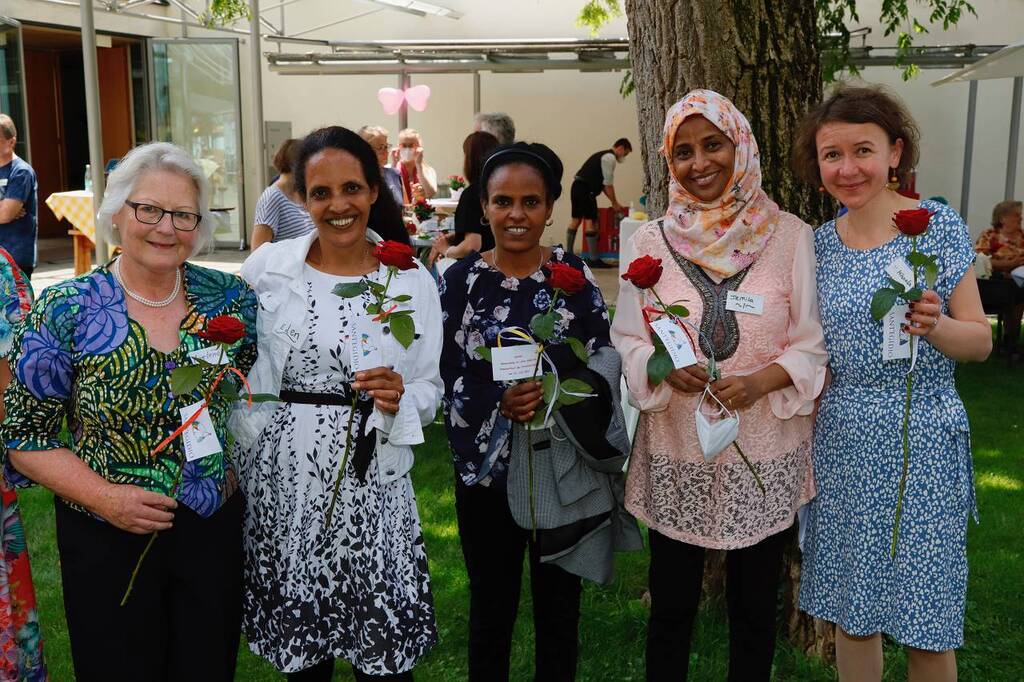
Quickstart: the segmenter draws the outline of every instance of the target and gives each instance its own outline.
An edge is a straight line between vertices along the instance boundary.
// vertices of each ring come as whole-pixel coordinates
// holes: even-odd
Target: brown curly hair
[[[889,137],[890,145],[902,139],[903,147],[896,175],[902,186],[906,183],[919,158],[919,129],[902,100],[881,86],[854,86],[842,84],[835,88],[828,98],[805,115],[798,128],[791,155],[792,168],[798,177],[815,186],[821,185],[820,169],[818,165],[816,135],[824,125],[835,122],[856,124],[873,123],[882,128]]]

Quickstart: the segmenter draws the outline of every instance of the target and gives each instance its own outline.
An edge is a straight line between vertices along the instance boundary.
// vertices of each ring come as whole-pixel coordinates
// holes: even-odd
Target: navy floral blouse
[[[445,422],[457,472],[464,484],[493,483],[504,485],[508,469],[510,420],[499,415],[498,409],[502,394],[513,382],[494,382],[490,362],[474,351],[481,346],[496,347],[499,331],[515,325],[527,330],[531,317],[546,311],[551,302],[552,291],[542,270],[524,279],[508,277],[485,262],[477,252],[449,267],[440,285],[444,340],[440,369],[445,388],[443,403]],[[554,310],[561,317],[555,328],[555,337],[546,347],[546,352],[560,373],[573,369],[580,362],[563,339],[573,337],[583,342],[590,353],[603,346],[610,346],[608,313],[603,297],[590,271],[579,258],[555,246],[550,260],[565,263],[583,271],[588,285],[576,295],[559,297]]]

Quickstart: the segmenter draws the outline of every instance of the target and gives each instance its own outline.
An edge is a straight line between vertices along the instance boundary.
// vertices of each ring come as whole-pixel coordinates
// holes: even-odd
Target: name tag
[[[492,378],[496,381],[511,381],[532,378],[537,364],[538,349],[536,344],[531,343],[521,345],[498,347],[491,349],[492,370]]]
[[[213,346],[202,348],[188,353],[189,357],[198,361],[200,360],[210,364],[227,364],[229,360],[227,353],[222,351],[219,346]]]
[[[882,354],[883,361],[909,359],[911,355],[911,335],[900,328],[907,322],[905,316],[910,308],[905,304],[898,304],[893,306],[882,320],[883,331]]]
[[[222,447],[217,436],[209,411],[207,409],[181,434],[186,461],[193,461],[222,451]],[[203,400],[180,409],[182,424],[203,406]]]
[[[281,322],[274,330],[275,333],[285,337],[293,348],[297,348],[301,339],[301,335],[299,331],[291,326],[289,322]]]
[[[356,321],[350,341],[350,364],[353,372],[361,371],[383,366],[383,358],[381,349],[382,343],[382,333],[381,324],[373,321],[369,316],[359,316]]]
[[[726,310],[757,315],[762,315],[763,311],[764,299],[763,295],[736,291],[728,291],[726,302]]]
[[[673,319],[665,316],[651,323],[652,330],[658,335],[669,354],[675,368],[679,369],[696,364],[697,360],[694,350],[689,338]]]
[[[900,257],[892,261],[885,269],[887,275],[904,286],[908,290],[913,287],[913,272],[910,266],[904,258]]]

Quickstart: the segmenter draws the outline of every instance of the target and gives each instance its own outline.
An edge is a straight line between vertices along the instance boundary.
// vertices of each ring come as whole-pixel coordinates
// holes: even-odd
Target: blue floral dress
[[[3,426],[7,448],[35,451],[69,447],[92,469],[112,483],[133,484],[168,496],[174,489],[176,499],[205,518],[219,509],[237,486],[237,478],[223,451],[185,463],[181,438],[176,438],[155,457],[149,453],[183,423],[179,409],[203,400],[218,369],[207,365],[197,388],[187,395],[174,395],[169,378],[174,367],[195,362],[189,355],[213,345],[199,336],[211,318],[222,315],[234,316],[245,325],[246,335],[228,350],[228,362],[245,374],[255,358],[256,299],[251,289],[236,276],[186,263],[184,273],[187,311],[180,328],[180,346],[168,354],[149,346],[144,328],[128,316],[124,293],[107,266],[46,289],[32,308],[15,337],[10,361],[14,377],[4,396],[7,412]],[[221,446],[229,445],[226,421],[231,405],[217,393],[209,409]],[[31,483],[9,465],[5,475],[18,486]]]
[[[874,249],[854,250],[842,244],[832,220],[816,230],[817,280],[821,319],[834,378],[820,405],[812,449],[817,496],[810,505],[804,550],[800,605],[805,612],[835,623],[856,637],[882,632],[911,647],[942,652],[962,645],[967,578],[966,525],[975,505],[968,419],[954,384],[955,362],[933,348],[926,340],[920,341],[912,394],[909,472],[896,557],[889,556],[903,458],[901,432],[909,360],[881,361],[882,328],[869,314],[873,291],[887,285],[886,266],[910,252],[910,239],[901,235]],[[974,255],[965,223],[953,209],[927,200],[920,205],[934,213],[927,233],[918,239],[918,251],[937,256],[940,274],[935,287],[947,314],[950,294],[972,265]]]
[[[495,347],[500,330],[513,325],[527,329],[532,316],[547,311],[551,303],[552,290],[541,270],[524,279],[508,277],[485,262],[476,252],[448,268],[440,284],[444,342],[439,370],[445,385],[443,404],[446,426],[453,454],[456,472],[467,486],[489,480],[504,486],[508,470],[511,421],[499,415],[498,409],[501,396],[510,383],[493,381],[491,363],[476,352],[480,346]],[[554,310],[559,315],[554,338],[546,347],[546,352],[560,372],[580,363],[563,339],[573,337],[583,342],[591,355],[597,348],[610,345],[608,313],[599,289],[590,272],[579,258],[555,246],[550,261],[563,262],[584,272],[588,285],[576,295],[559,297]]]

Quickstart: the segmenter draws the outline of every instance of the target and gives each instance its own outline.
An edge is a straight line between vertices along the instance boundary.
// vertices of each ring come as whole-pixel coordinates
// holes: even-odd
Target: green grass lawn
[[[960,680],[992,682],[1024,680],[1024,611],[1020,604],[1024,574],[1024,394],[1024,368],[1007,369],[1002,360],[993,359],[982,365],[970,365],[959,368],[959,387],[970,413],[981,525],[971,525],[969,540],[970,576],[966,622],[966,645],[959,653]],[[413,476],[426,536],[441,642],[415,670],[418,681],[465,680],[468,595],[454,512],[453,475],[443,428],[435,424],[427,433],[428,443],[419,449]],[[618,581],[608,589],[587,584],[582,603],[579,679],[597,682],[643,679],[643,646],[647,611],[640,600],[646,585],[647,554],[620,555]],[[21,496],[40,607],[46,656],[53,681],[73,680],[60,586],[51,495],[42,489],[22,492]],[[719,681],[726,679],[728,631],[722,604],[716,601],[705,606],[695,630],[690,679]],[[775,661],[775,680],[833,680],[835,670],[814,659],[809,659],[780,639]],[[513,652],[513,680],[527,680],[532,678],[532,627],[529,591],[525,581]],[[281,679],[272,667],[242,647],[236,679],[249,681]],[[886,647],[887,680],[905,679],[904,657],[897,647]],[[335,680],[352,680],[346,665],[337,665]]]

